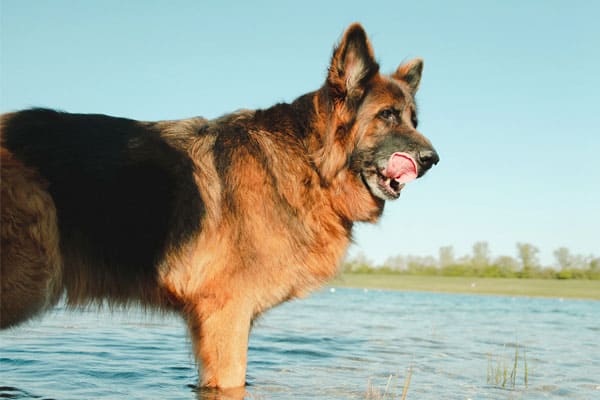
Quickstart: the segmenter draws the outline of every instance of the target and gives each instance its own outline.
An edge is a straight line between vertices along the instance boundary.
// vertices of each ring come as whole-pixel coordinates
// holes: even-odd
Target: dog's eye
[[[399,115],[399,111],[390,107],[379,112],[378,116],[379,118],[388,122],[398,122],[400,118]]]

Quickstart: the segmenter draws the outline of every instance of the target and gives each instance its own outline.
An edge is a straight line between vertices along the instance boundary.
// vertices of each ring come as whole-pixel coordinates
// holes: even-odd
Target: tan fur
[[[62,291],[61,281],[62,263],[59,250],[58,233],[54,204],[46,189],[46,184],[34,171],[26,167],[4,148],[0,148],[0,238],[0,290],[2,294],[0,309],[2,325],[10,326],[22,320],[33,316],[56,303]]]
[[[264,311],[289,299],[305,295],[334,276],[350,242],[350,232],[355,221],[375,222],[383,212],[384,200],[373,194],[357,169],[351,169],[352,156],[358,150],[368,153],[386,138],[402,135],[417,145],[430,143],[412,126],[411,117],[415,107],[412,97],[418,85],[423,62],[419,60],[400,67],[392,77],[380,76],[371,46],[359,25],[352,25],[334,52],[326,84],[293,108],[237,112],[212,121],[198,118],[176,121],[135,122],[135,127],[155,131],[192,166],[188,182],[202,199],[203,214],[193,232],[182,242],[166,248],[150,278],[128,286],[120,281],[118,276],[103,276],[104,282],[93,281],[93,271],[112,271],[100,260],[91,260],[76,246],[60,249],[55,206],[45,183],[34,169],[27,167],[3,147],[1,151],[2,190],[1,253],[2,325],[9,326],[54,304],[64,290],[69,304],[74,306],[107,300],[116,304],[128,304],[134,301],[142,305],[180,312],[187,322],[195,356],[201,364],[201,385],[223,389],[243,386],[245,381],[248,338],[252,321]],[[401,110],[402,126],[390,128],[377,116],[383,106]],[[224,154],[215,151],[218,140],[229,141]],[[295,131],[296,118],[305,118],[302,127],[306,132]],[[4,125],[14,114],[7,114],[0,121],[0,136]],[[219,160],[232,172],[219,170]],[[139,138],[128,145],[139,146]],[[412,80],[402,81],[407,73]]]

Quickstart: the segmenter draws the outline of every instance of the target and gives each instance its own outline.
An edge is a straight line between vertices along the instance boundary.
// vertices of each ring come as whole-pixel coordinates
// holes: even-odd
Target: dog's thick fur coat
[[[201,385],[228,389],[245,385],[247,344],[252,320],[262,312],[286,300],[303,295],[333,277],[349,243],[355,221],[375,222],[381,214],[386,200],[397,198],[402,187],[384,172],[391,156],[400,152],[414,158],[419,177],[439,160],[430,143],[416,129],[415,93],[419,85],[423,62],[419,58],[400,66],[393,75],[381,75],[370,44],[361,25],[351,25],[335,49],[324,86],[288,104],[279,104],[264,110],[238,112],[210,121],[199,118],[178,121],[142,122],[100,115],[71,114],[38,108],[1,116],[1,283],[0,324],[4,327],[14,326],[54,305],[64,293],[68,304],[74,306],[106,301],[125,305],[132,302],[180,313],[187,320],[195,354],[201,365]]]

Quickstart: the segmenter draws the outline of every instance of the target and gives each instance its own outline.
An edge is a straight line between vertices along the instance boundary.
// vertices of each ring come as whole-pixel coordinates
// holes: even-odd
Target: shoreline
[[[393,290],[416,291],[465,294],[557,298],[579,299],[584,300],[600,300],[600,280],[570,280],[536,279],[498,278],[463,277],[423,276],[392,274],[371,274],[345,273],[338,276],[327,285],[331,287],[338,287]]]

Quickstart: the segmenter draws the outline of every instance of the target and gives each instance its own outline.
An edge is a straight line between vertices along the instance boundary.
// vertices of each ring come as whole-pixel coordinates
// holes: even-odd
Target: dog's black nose
[[[439,156],[434,149],[427,149],[425,150],[421,150],[418,154],[418,161],[422,166],[424,170],[426,170],[437,164],[439,161]]]

